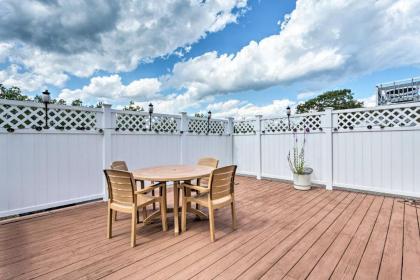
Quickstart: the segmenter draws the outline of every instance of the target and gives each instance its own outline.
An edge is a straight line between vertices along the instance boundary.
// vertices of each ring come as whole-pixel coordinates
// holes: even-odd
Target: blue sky
[[[47,88],[57,97],[70,101],[79,97],[87,104],[102,101],[114,104],[118,108],[133,100],[142,106],[152,101],[157,111],[171,113],[182,111],[193,113],[211,110],[221,117],[283,114],[285,106],[292,106],[327,90],[342,88],[352,88],[356,98],[364,100],[367,105],[373,105],[375,84],[420,76],[419,53],[413,46],[419,46],[419,0],[402,0],[362,1],[269,0],[253,1],[237,0],[215,1],[127,1],[124,6],[115,1],[83,2],[79,3],[27,2],[27,6],[4,0],[0,15],[0,83],[19,86],[28,94],[33,95]],[[84,14],[84,10],[95,12]]]

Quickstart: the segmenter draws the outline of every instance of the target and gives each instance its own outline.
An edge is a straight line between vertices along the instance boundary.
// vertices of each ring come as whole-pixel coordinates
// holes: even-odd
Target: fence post
[[[327,176],[326,181],[326,189],[328,190],[332,190],[333,182],[333,113],[333,108],[329,107],[325,109],[325,114],[321,124],[325,132],[325,141],[328,148],[327,148],[325,156],[326,158],[326,165],[327,173],[326,171]]]
[[[256,169],[256,176],[258,180],[260,180],[262,175],[262,166],[261,147],[261,123],[262,115],[256,115],[256,156],[257,162]]]
[[[188,131],[188,117],[186,112],[181,112],[180,132],[181,139],[180,140],[180,164],[184,164],[185,162],[185,156],[184,154],[186,150],[186,139]]]
[[[102,122],[101,127],[103,130],[102,156],[102,161],[103,169],[109,168],[112,160],[112,153],[111,149],[112,149],[111,143],[112,139],[112,129],[113,125],[112,118],[111,104],[102,104]],[[108,196],[105,176],[101,176],[103,177],[103,183],[104,189],[103,196],[103,200],[106,201],[108,200]]]
[[[233,117],[229,117],[228,120],[227,130],[226,132],[229,136],[230,154],[230,159],[232,166],[234,163],[234,145],[233,141],[234,125],[234,119]]]

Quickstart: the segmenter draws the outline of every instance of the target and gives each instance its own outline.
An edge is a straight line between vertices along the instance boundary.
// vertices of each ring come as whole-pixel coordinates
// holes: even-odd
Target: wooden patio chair
[[[198,165],[202,166],[206,166],[214,168],[217,168],[219,163],[219,160],[209,157],[203,157],[205,158],[200,158],[197,164]],[[209,177],[207,177],[203,178],[197,179],[197,185],[199,186],[208,187],[208,183]],[[196,204],[196,209],[199,209],[199,204]],[[197,194],[200,194],[198,193],[200,192],[196,191]]]
[[[210,157],[200,158],[197,164],[198,165],[202,166],[206,166],[214,168],[217,168],[219,163],[219,160]],[[204,186],[208,186],[208,179],[210,178],[206,177],[208,178],[202,178],[197,180],[197,185]]]
[[[128,168],[128,167],[125,161],[118,160],[111,163],[111,169],[116,170],[129,171]],[[140,189],[144,189],[145,185],[144,181],[140,180],[134,180],[137,182],[139,181],[140,183]],[[143,212],[143,219],[147,218],[147,210],[148,209],[144,208],[142,214]],[[114,216],[114,220],[115,222],[117,218],[117,214],[115,211]],[[154,197],[155,195],[155,191],[156,190],[152,189],[151,192]],[[153,203],[153,210],[156,210],[156,203]],[[154,182],[151,183],[154,184]]]
[[[112,232],[113,212],[120,212],[132,214],[131,225],[131,246],[135,248],[136,242],[136,225],[138,222],[138,209],[156,202],[160,204],[159,211],[151,215],[142,222],[146,224],[160,212],[163,231],[167,231],[166,195],[166,184],[158,184],[144,188],[143,190],[136,190],[136,185],[132,173],[126,171],[109,169],[104,171],[107,180],[108,188],[108,211],[107,234],[108,239],[112,237]],[[161,188],[163,195],[158,197],[147,195],[147,193],[156,188]]]
[[[182,182],[181,187],[184,193],[182,200],[182,231],[186,231],[187,205],[189,202],[193,202],[208,208],[209,215],[210,233],[211,241],[214,242],[215,240],[214,211],[213,210],[231,205],[232,223],[232,228],[236,229],[236,217],[234,193],[234,181],[236,170],[236,165],[231,165],[213,170],[209,179],[209,187],[207,188],[200,186]],[[196,196],[186,196],[187,190],[197,190],[200,194]]]

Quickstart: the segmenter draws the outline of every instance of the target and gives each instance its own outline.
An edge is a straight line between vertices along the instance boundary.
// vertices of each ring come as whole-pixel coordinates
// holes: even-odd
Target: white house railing
[[[307,164],[314,169],[313,182],[324,185],[329,189],[340,187],[402,195],[420,197],[420,112],[420,103],[335,111],[328,109],[324,112],[269,118],[258,116],[254,119],[238,120],[207,119],[188,116],[185,112],[179,115],[153,114],[151,119],[149,113],[114,110],[107,104],[101,109],[53,105],[48,106],[48,129],[45,129],[45,109],[41,103],[0,100],[0,194],[0,216],[13,215],[73,203],[106,197],[103,171],[113,160],[126,160],[130,169],[156,165],[195,163],[199,157],[210,156],[218,158],[221,165],[238,164],[238,173],[262,178],[293,179],[286,158],[293,144],[293,134],[299,138],[306,137],[305,157]]]

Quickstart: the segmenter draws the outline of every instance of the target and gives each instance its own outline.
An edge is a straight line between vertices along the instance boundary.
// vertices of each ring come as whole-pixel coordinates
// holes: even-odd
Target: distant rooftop
[[[419,92],[420,86],[420,76],[415,78],[385,83],[377,85],[377,105],[384,105],[405,103],[416,102],[420,102],[420,96]]]

